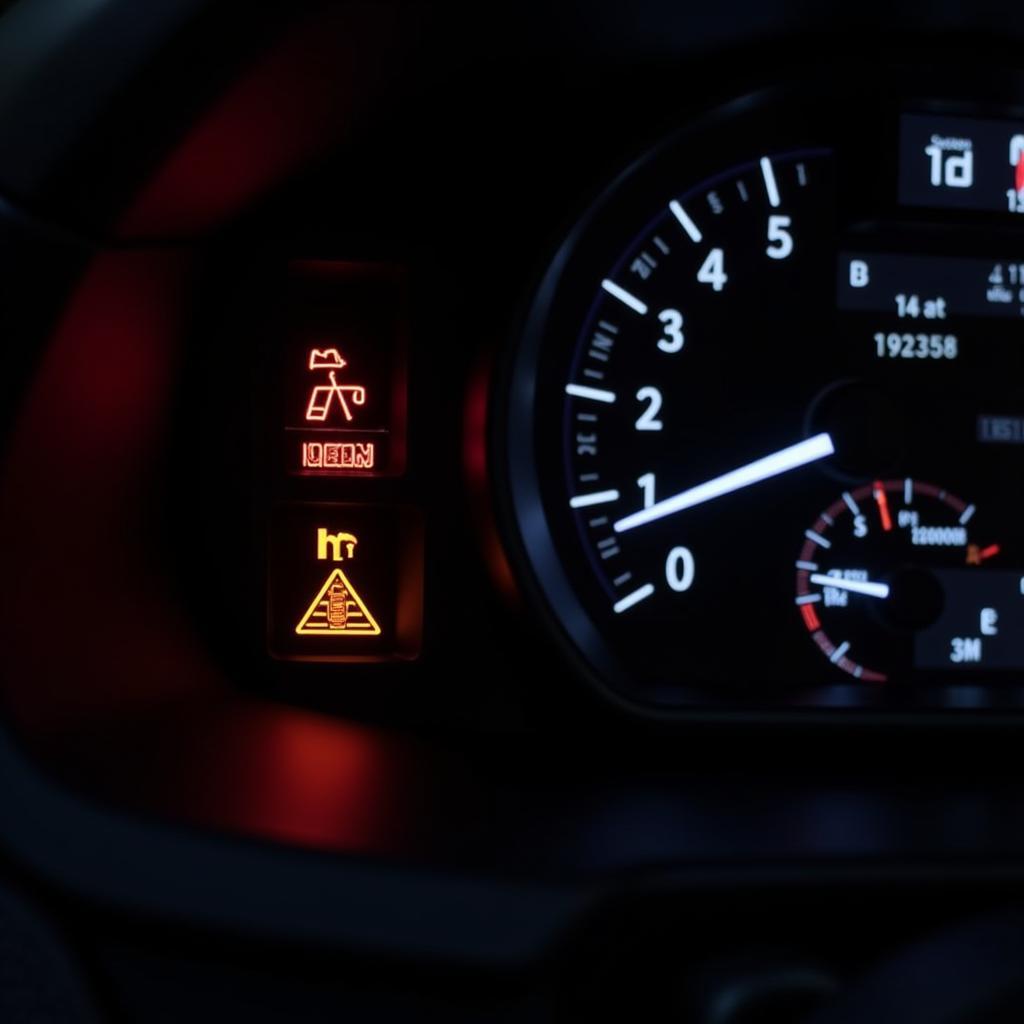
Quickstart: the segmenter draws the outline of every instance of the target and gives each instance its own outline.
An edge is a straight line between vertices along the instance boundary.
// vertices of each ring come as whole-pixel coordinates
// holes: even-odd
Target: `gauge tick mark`
[[[760,165],[766,191],[770,205],[774,208],[779,208],[781,201],[772,163],[769,157],[766,156],[761,158]]]
[[[584,508],[596,505],[617,501],[620,496],[619,491],[614,489],[603,491],[588,494],[578,495],[570,499],[570,507],[576,509]]]
[[[843,641],[833,652],[829,660],[834,664],[838,664],[850,649],[850,642]]]
[[[703,234],[678,201],[672,200],[669,205],[670,210],[691,240],[696,244],[702,242]]]
[[[648,583],[644,585],[622,598],[613,605],[613,609],[615,613],[620,614],[653,595],[655,591],[654,585]]]
[[[644,302],[614,282],[609,279],[602,280],[602,288],[609,294],[640,315],[646,315],[648,308]]]
[[[588,399],[608,404],[614,403],[616,399],[615,393],[606,390],[573,384],[568,384],[565,389],[567,394],[573,397]]]

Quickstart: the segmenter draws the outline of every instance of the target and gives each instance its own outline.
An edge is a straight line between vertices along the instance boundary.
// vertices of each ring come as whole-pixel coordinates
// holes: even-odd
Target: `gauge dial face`
[[[1001,563],[1002,545],[985,534],[984,519],[975,507],[936,485],[910,479],[878,481],[845,491],[805,531],[796,566],[796,605],[812,640],[832,665],[866,683],[887,683],[891,674],[908,674],[921,659],[921,650],[937,645],[948,652],[950,665],[981,663],[984,645],[1000,634],[1000,611],[982,601],[966,619],[947,614],[947,593],[961,596],[975,584],[992,582],[987,570]]]
[[[559,255],[537,302],[513,371],[507,452],[516,524],[541,597],[599,681],[632,698],[660,705],[829,701],[855,687],[871,702],[882,689],[987,683],[1024,674],[1024,644],[1006,638],[1024,625],[1020,526],[1012,511],[1021,501],[1023,445],[994,435],[1024,436],[1020,315],[1024,310],[1024,220],[951,211],[900,207],[896,181],[931,168],[896,143],[904,106],[881,99],[838,117],[839,101],[777,107],[770,116],[752,107],[665,145],[624,176],[582,222]],[[984,143],[995,152],[1003,128],[986,120]],[[970,235],[954,220],[983,217]]]

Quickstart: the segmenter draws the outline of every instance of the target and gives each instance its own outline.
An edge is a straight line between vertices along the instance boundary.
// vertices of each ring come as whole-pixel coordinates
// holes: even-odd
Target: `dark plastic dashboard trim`
[[[5,781],[0,807],[2,846],[34,873],[93,902],[191,924],[243,930],[255,937],[337,944],[368,952],[495,965],[523,964],[539,955],[589,902],[582,888],[491,881],[381,866],[258,843],[216,837],[111,812],[71,794],[40,776],[6,733],[0,731],[0,775]]]

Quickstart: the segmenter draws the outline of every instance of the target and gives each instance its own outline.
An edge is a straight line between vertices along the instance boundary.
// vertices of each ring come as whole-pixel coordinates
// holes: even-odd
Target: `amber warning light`
[[[333,568],[296,627],[296,634],[308,636],[376,636],[382,633],[372,614],[341,567]],[[317,530],[317,560],[339,562],[354,559],[358,539],[355,535],[344,531],[332,534],[322,527]]]
[[[403,277],[394,267],[320,262],[293,266],[290,309],[291,326],[284,352],[286,470],[299,475],[396,475],[404,471],[406,415],[406,333]]]
[[[268,621],[271,654],[289,660],[372,661],[414,658],[419,653],[422,617],[423,542],[419,512],[405,506],[319,503],[283,503],[275,508],[271,529]]]

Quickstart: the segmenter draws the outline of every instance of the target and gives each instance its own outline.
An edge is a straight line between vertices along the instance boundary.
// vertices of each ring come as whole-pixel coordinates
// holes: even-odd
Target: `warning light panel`
[[[415,658],[419,652],[422,626],[422,531],[418,513],[406,507],[345,504],[282,504],[275,509],[270,540],[268,621],[271,654],[285,660],[371,661]]]
[[[404,275],[391,265],[307,261],[293,264],[290,277],[289,332],[283,354],[285,467],[291,474],[318,476],[374,475],[393,476],[405,471],[407,385],[407,324]]]

